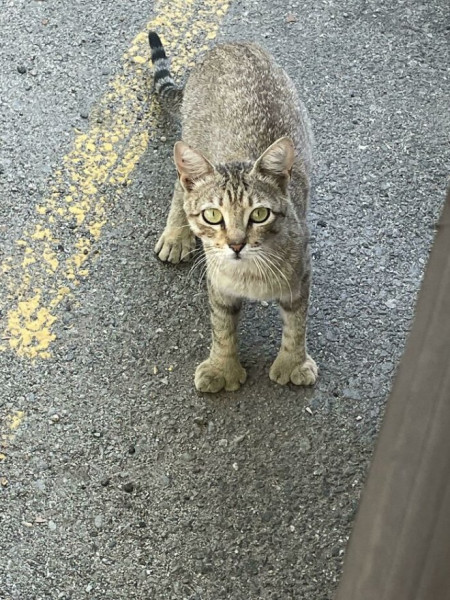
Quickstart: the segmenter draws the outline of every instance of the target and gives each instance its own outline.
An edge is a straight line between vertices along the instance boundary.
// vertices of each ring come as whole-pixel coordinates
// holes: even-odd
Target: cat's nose
[[[246,244],[245,243],[242,243],[238,244],[229,244],[229,247],[237,254],[241,253],[240,252]]]

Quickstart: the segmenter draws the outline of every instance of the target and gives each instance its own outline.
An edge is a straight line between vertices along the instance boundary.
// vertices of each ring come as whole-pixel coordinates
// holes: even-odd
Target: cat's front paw
[[[203,392],[216,393],[223,389],[227,391],[235,391],[239,389],[241,384],[245,383],[246,377],[246,371],[240,364],[238,360],[234,361],[213,362],[208,358],[197,367],[195,375],[195,386],[198,391]]]
[[[296,385],[300,385],[309,386],[313,385],[316,381],[318,373],[318,368],[314,360],[308,355],[306,355],[306,360],[301,362],[290,354],[286,352],[280,352],[272,365],[269,374],[270,379],[282,385],[285,385],[290,382]]]
[[[187,227],[182,227],[172,228],[166,227],[154,248],[155,252],[160,260],[164,262],[169,262],[175,264],[183,261],[187,261],[191,259],[196,244],[195,237],[191,230]]]

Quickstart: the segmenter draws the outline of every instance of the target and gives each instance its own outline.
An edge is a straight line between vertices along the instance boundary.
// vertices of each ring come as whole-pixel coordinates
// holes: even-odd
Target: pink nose
[[[242,244],[229,244],[229,247],[237,254],[240,252],[245,245],[245,243],[240,243]]]

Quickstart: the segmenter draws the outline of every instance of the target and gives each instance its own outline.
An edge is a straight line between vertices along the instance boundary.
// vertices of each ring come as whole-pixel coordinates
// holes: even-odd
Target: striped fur
[[[151,51],[151,58],[154,69],[154,79],[155,89],[162,101],[163,106],[171,112],[178,112],[181,105],[183,94],[183,89],[177,86],[170,72],[170,62],[166,55],[163,45],[158,35],[154,32],[149,32],[148,38]]]

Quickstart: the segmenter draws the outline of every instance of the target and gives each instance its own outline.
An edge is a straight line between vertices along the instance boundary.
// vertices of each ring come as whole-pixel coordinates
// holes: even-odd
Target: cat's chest
[[[214,287],[228,295],[256,300],[262,300],[279,299],[290,295],[292,286],[288,279],[282,274],[265,271],[260,267],[242,264],[242,265],[230,266],[213,270],[212,268],[209,274],[210,281]]]

